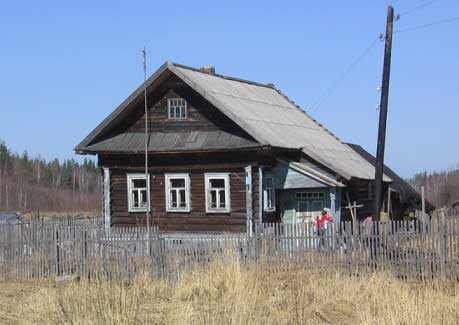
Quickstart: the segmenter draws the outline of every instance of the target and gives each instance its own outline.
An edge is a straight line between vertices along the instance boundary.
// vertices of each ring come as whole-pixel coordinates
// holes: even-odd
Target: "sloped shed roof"
[[[410,198],[414,198],[420,201],[421,199],[421,195],[406,181],[402,178],[394,171],[386,165],[384,165],[384,173],[390,177],[394,181],[391,185],[391,188],[396,191],[400,194],[401,200],[403,202]],[[376,163],[376,158],[362,147],[360,145],[348,143],[348,145],[360,155],[374,166]],[[430,207],[434,208],[428,201],[427,204]]]
[[[163,72],[167,70],[173,73],[206,99],[242,128],[262,145],[294,149],[301,149],[304,153],[347,179],[354,177],[364,179],[374,179],[374,167],[349,147],[292,102],[273,86],[204,72],[200,70],[173,63],[167,61],[152,77],[147,80],[147,87],[157,79]],[[83,150],[111,121],[127,107],[132,100],[141,95],[142,85],[96,129],[75,149]],[[389,177],[385,177],[385,181],[390,181]]]

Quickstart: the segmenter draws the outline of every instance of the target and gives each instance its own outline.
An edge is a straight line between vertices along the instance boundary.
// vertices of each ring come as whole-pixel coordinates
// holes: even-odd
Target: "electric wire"
[[[330,98],[340,85],[349,75],[356,67],[365,57],[376,44],[377,44],[378,40],[382,41],[386,40],[384,36],[380,36],[373,40],[370,44],[348,67],[331,85],[313,105],[309,107],[308,111],[311,113],[316,112],[321,106],[324,102]],[[452,17],[445,19],[429,23],[397,30],[394,31],[393,34],[397,34],[414,31],[442,24],[453,23],[451,22],[459,21],[459,17]],[[405,16],[410,14],[416,11],[426,7],[439,0],[430,0],[419,5],[409,10],[402,12],[399,16]]]
[[[424,2],[413,8],[400,13],[399,12],[399,16],[406,16],[410,14],[411,14],[416,11],[424,8],[438,1],[439,0],[432,0]]]
[[[396,30],[392,33],[396,34],[408,32],[426,28],[442,24],[451,23],[455,21],[459,21],[459,16],[455,17],[452,17],[434,22],[406,28],[398,30]]]
[[[309,112],[311,113],[317,111],[320,107],[337,89],[340,85],[350,74],[365,57],[377,43],[381,40],[380,36],[376,37],[361,53],[348,67],[331,85],[314,104],[310,107]]]

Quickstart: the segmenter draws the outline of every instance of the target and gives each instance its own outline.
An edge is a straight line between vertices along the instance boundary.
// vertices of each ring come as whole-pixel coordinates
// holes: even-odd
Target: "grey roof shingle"
[[[276,89],[271,86],[247,82],[205,73],[198,70],[178,65],[171,64],[170,68],[172,72],[243,128],[261,144],[287,148],[301,149],[307,155],[328,167],[347,179],[354,177],[364,179],[374,179],[374,167],[353,150],[289,100]],[[391,180],[385,176],[386,182]]]

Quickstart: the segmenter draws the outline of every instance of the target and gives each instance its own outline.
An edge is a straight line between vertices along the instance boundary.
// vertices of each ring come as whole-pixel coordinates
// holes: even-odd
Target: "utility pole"
[[[146,212],[147,234],[148,238],[150,235],[150,185],[148,169],[148,141],[149,137],[148,126],[148,112],[147,97],[146,74],[146,49],[145,46],[142,52],[143,58],[144,85],[144,89],[143,90],[144,94],[145,124],[145,170],[146,193],[147,197],[146,199],[147,203]],[[148,245],[149,248],[149,242]]]
[[[386,29],[385,46],[384,61],[380,108],[379,123],[375,173],[374,194],[375,192],[374,201],[374,208],[373,219],[377,221],[380,219],[380,213],[382,197],[383,170],[384,164],[385,139],[386,135],[386,128],[388,104],[391,57],[392,39],[393,26],[394,10],[390,4],[388,7]]]

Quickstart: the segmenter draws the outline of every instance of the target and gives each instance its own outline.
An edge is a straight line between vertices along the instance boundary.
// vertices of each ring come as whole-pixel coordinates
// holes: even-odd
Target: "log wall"
[[[191,212],[166,212],[166,206],[165,173],[160,169],[150,168],[151,209],[152,223],[158,225],[162,231],[218,232],[246,232],[246,197],[245,172],[243,167],[235,165],[232,167],[215,165],[204,168],[193,169],[186,166],[176,167],[174,171],[166,171],[170,173],[188,173],[190,178],[190,196]],[[146,213],[134,213],[128,211],[127,173],[143,173],[143,169],[111,168],[110,173],[111,195],[111,221],[113,226],[122,225],[146,224]],[[230,173],[230,199],[231,211],[227,213],[206,213],[205,198],[205,186],[204,175],[208,172]],[[258,179],[254,177],[254,188],[253,199],[254,215],[258,221]]]

